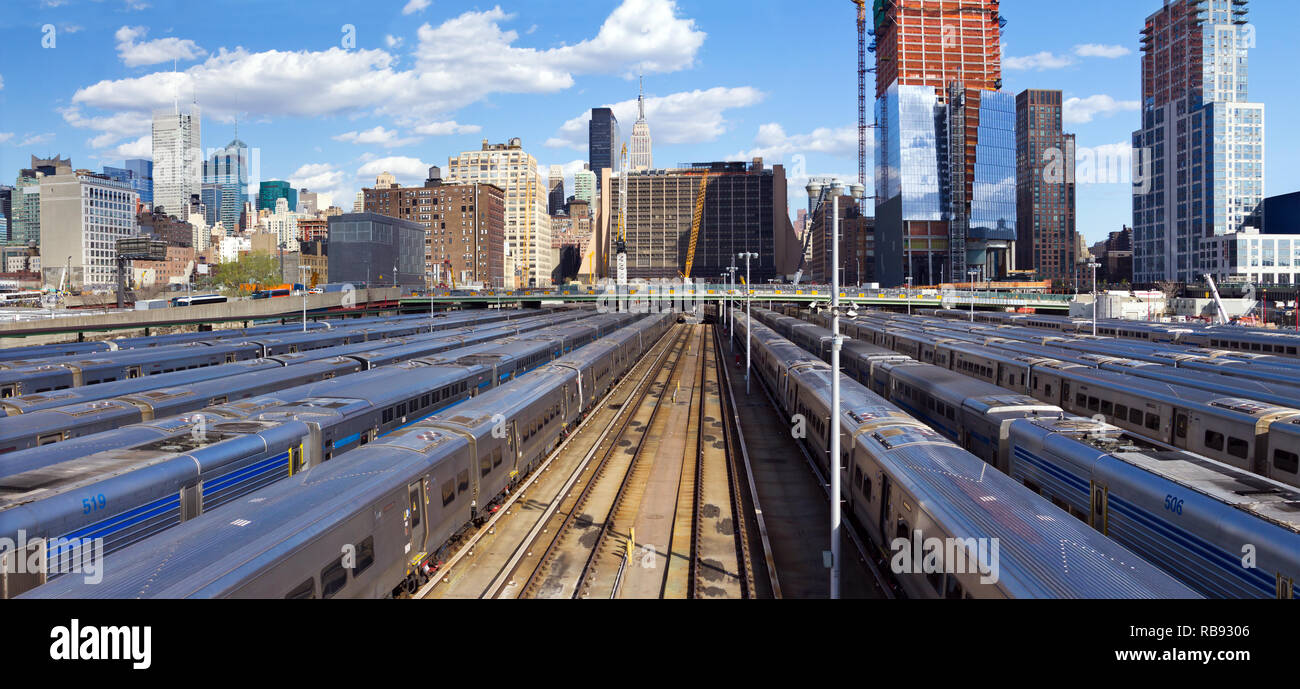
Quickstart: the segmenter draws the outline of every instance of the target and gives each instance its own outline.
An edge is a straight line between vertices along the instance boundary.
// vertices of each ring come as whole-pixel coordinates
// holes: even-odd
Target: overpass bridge
[[[1067,313],[1072,295],[986,291],[883,290],[877,289],[841,288],[840,299],[862,307],[898,308],[966,308],[972,307],[982,310],[1032,309],[1041,313]],[[750,298],[756,301],[813,303],[830,301],[830,287],[753,286],[691,285],[634,285],[628,286],[625,298],[634,303],[657,304],[662,307],[670,303],[686,305]],[[507,304],[532,304],[557,301],[580,303],[613,304],[621,297],[613,288],[556,287],[549,289],[482,291],[435,290],[431,296],[408,296],[401,299],[402,310],[408,312],[423,309],[459,306],[478,308]]]

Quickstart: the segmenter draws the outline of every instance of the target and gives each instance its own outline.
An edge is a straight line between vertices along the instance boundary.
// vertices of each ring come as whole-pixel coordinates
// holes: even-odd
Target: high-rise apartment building
[[[178,107],[171,110],[154,111],[152,127],[153,177],[154,206],[161,206],[170,214],[180,216],[183,208],[192,196],[200,193],[204,160],[201,147],[201,115],[199,105],[190,105],[188,112]]]
[[[1208,265],[1223,264],[1223,243],[1203,240],[1255,227],[1254,214],[1263,197],[1265,168],[1264,145],[1264,104],[1248,102],[1248,51],[1256,34],[1254,26],[1247,26],[1247,0],[1168,0],[1163,7],[1148,17],[1142,33],[1142,127],[1132,135],[1135,160],[1133,203],[1134,256],[1133,267],[1135,283],[1198,281]]]
[[[504,144],[491,144],[485,139],[480,150],[463,152],[449,158],[448,182],[464,184],[480,183],[493,185],[505,191],[505,287],[510,288],[542,287],[550,283],[552,271],[550,224],[546,179],[540,171],[535,157],[523,150],[521,139],[513,138]]]
[[[632,170],[648,170],[653,168],[652,140],[648,123],[645,112],[645,103],[643,85],[638,97],[638,119],[634,125],[629,147],[629,165]]]
[[[765,167],[760,158],[751,163],[735,162],[696,163],[690,167],[645,172],[627,171],[627,219],[626,228],[628,277],[635,279],[678,279],[685,270],[697,198],[703,174],[708,171],[705,200],[691,277],[711,281],[734,262],[737,252],[755,252],[759,258],[751,264],[751,279],[756,285],[793,272],[800,252],[787,211],[787,185],[783,166]],[[611,179],[608,231],[618,228],[618,197],[621,180]],[[605,246],[608,274],[613,275],[614,252]]]
[[[40,215],[44,229],[39,240],[45,283],[57,285],[61,278],[61,272],[67,268],[69,284],[87,289],[110,289],[116,284],[116,241],[137,234],[136,206],[138,198],[130,184],[84,170],[40,177]]]
[[[458,285],[474,284],[499,288],[505,286],[505,234],[506,194],[500,187],[484,183],[455,184],[431,177],[423,187],[400,187],[363,189],[365,211],[419,223],[426,228],[424,266],[431,285],[449,284],[452,279]]]
[[[599,174],[600,169],[609,169],[614,173],[619,172],[619,160],[621,152],[621,136],[618,122],[611,108],[594,108],[589,126],[589,169],[597,174],[597,190],[602,189]]]
[[[1017,220],[1016,267],[1022,270],[1033,269],[1039,280],[1073,280],[1077,275],[1076,257],[1075,136],[1062,130],[1063,104],[1062,91],[1029,89],[1020,93],[1016,98]]]
[[[564,175],[562,166],[556,165],[552,165],[549,170],[548,183],[548,211],[549,215],[554,216],[560,214],[564,209],[566,199],[564,185]]]
[[[878,282],[887,287],[902,285],[909,276],[915,284],[934,284],[963,277],[974,268],[991,280],[1003,276],[1012,267],[1016,228],[1015,98],[1002,92],[999,0],[878,0],[873,8],[876,63],[876,220],[874,240]]]

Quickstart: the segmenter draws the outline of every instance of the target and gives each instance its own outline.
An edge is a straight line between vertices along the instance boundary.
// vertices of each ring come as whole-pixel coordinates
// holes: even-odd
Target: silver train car
[[[1297,515],[1300,494],[1290,487],[1187,452],[1171,451],[1108,424],[1078,417],[1020,420],[1011,424],[1012,476],[1107,536],[1169,572],[1200,593],[1215,598],[1295,598],[1295,580],[1300,577],[1300,519]]]
[[[826,472],[830,432],[843,434],[843,497],[850,512],[892,566],[906,595],[920,598],[1197,597],[1190,589],[999,472],[851,379],[842,379],[842,414],[835,419],[830,408],[830,370],[826,364],[758,322],[749,323],[742,311],[735,311],[737,343],[743,344],[747,329],[752,329],[757,374],[764,380],[787,415],[804,415],[809,433],[804,441]],[[919,540],[933,538],[962,543],[1000,543],[996,580],[969,569],[954,573],[925,569],[910,550]],[[1061,542],[1071,542],[1098,556],[1065,563],[1060,556]]]
[[[354,453],[344,462],[325,463],[110,556],[102,583],[89,587],[77,576],[62,576],[23,595],[29,598],[78,597],[135,597],[374,598],[415,591],[434,573],[459,535],[490,512],[517,483],[671,326],[673,314],[657,314],[642,319],[525,376],[467,402],[448,415],[428,419]],[[507,433],[494,433],[496,413],[508,419]],[[166,556],[178,549],[187,553],[184,559]]]

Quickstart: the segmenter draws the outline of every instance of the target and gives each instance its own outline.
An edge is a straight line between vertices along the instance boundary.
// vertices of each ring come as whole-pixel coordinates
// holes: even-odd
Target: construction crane
[[[626,237],[627,191],[627,145],[623,144],[620,156],[620,201],[619,224],[615,242],[616,260],[616,285],[620,288],[626,287],[628,283],[627,266]]]
[[[700,181],[693,217],[691,233],[689,240],[688,252],[683,279],[688,282],[693,268],[694,259],[701,227],[709,173],[706,169]]]
[[[1229,319],[1227,315],[1215,282],[1211,274],[1206,273],[1205,278],[1211,291],[1218,317],[1218,322],[1225,325],[1229,323]]]
[[[865,187],[867,183],[866,174],[867,129],[866,112],[866,76],[867,72],[866,59],[866,0],[850,0],[857,6],[858,60],[858,158],[859,183]]]

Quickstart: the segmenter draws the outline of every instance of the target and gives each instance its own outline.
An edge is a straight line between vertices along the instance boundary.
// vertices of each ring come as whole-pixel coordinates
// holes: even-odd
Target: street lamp
[[[1092,309],[1092,333],[1094,337],[1097,335],[1097,299],[1098,301],[1096,282],[1096,271],[1100,264],[1094,260],[1089,260],[1088,267],[1092,269],[1092,294],[1093,298]]]
[[[907,300],[907,312],[910,318],[912,314],[911,290],[913,279],[912,277],[906,277],[906,292],[905,296]]]
[[[751,282],[750,273],[750,260],[758,258],[757,253],[747,252],[742,252],[737,254],[737,258],[745,260],[746,280],[746,309],[747,323],[746,332],[747,336],[746,347],[746,372],[745,376],[746,386],[746,394],[750,394],[750,377],[751,355],[752,327],[752,322],[750,302],[750,286]]]
[[[720,273],[720,284],[719,299],[718,303],[719,307],[719,316],[722,327],[726,329],[728,315],[725,308],[726,298],[725,288],[727,273]]]
[[[735,273],[738,269],[733,260],[733,265],[729,266],[728,269],[730,276],[728,284],[727,296],[728,310],[730,312],[730,293],[735,283]],[[733,351],[735,346],[734,339],[734,314],[730,314],[730,335],[731,347]]]
[[[300,263],[298,267],[302,278],[302,300],[303,306],[302,317],[303,333],[307,332],[307,321],[306,317],[307,309],[307,301],[309,278],[312,269],[311,267]],[[302,258],[302,254],[300,254],[300,262]]]
[[[967,272],[969,279],[970,309],[970,321],[974,323],[975,303],[975,292],[973,288],[977,277],[980,272],[976,269],[969,269]]]
[[[426,270],[426,289],[428,293],[430,304],[431,332],[434,331],[433,321],[435,316],[434,305],[433,283],[432,282],[434,275],[433,270]]]

